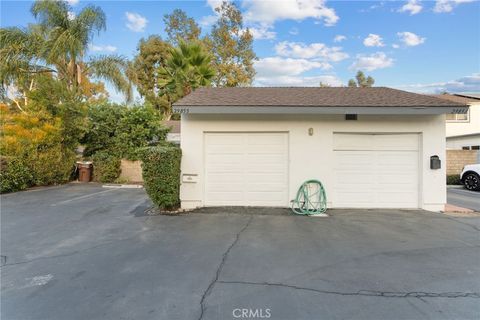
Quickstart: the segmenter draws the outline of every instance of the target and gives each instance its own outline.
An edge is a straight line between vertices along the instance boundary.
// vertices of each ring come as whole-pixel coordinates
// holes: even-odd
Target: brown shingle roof
[[[479,102],[480,100],[480,98],[476,98],[461,96],[457,95],[445,94],[439,94],[437,95],[431,95],[431,96],[446,100],[459,103],[465,104],[469,104],[473,102]]]
[[[303,106],[334,107],[411,107],[464,106],[466,105],[430,96],[383,87],[360,88],[340,87],[330,87],[326,88],[318,87],[237,87],[233,88],[200,88],[175,103],[174,106]]]

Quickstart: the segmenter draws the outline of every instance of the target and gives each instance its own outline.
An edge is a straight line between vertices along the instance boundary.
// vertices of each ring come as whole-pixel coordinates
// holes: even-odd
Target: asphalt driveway
[[[456,206],[471,209],[475,211],[480,212],[480,191],[472,191],[468,190],[462,186],[447,186],[447,202]]]
[[[329,218],[313,218],[289,215],[287,211],[254,210],[211,209],[180,216],[144,216],[143,211],[151,204],[142,189],[105,189],[97,185],[71,184],[59,187],[47,188],[1,196],[1,245],[2,257],[1,278],[1,320],[53,319],[243,319],[247,318],[302,319],[479,319],[480,312],[480,218],[453,217],[421,211],[379,210],[334,210]]]

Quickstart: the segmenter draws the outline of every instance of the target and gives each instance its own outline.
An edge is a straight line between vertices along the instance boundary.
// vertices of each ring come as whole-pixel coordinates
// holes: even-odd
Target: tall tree
[[[215,74],[214,70],[211,65],[211,56],[205,52],[202,46],[198,43],[188,43],[180,42],[179,47],[172,50],[171,55],[166,61],[164,66],[159,68],[159,73],[162,74],[162,80],[158,82],[160,83],[160,93],[165,95],[169,100],[169,109],[164,112],[164,119],[169,120],[172,114],[171,105],[175,100],[184,96],[199,87],[204,86],[209,86]]]
[[[153,35],[146,39],[141,39],[137,48],[137,53],[133,61],[130,74],[133,81],[134,81],[141,96],[155,108],[163,112],[169,110],[169,102],[172,98],[160,93],[159,81],[161,80],[161,76],[159,73],[159,68],[163,66],[170,55],[172,48],[170,44],[162,40],[160,36]]]
[[[355,77],[355,81],[354,79],[350,79],[348,83],[348,86],[351,87],[372,87],[375,81],[372,76],[365,77],[365,75],[362,71],[358,71]]]
[[[173,45],[178,46],[181,41],[190,42],[198,40],[201,32],[201,28],[198,25],[193,18],[187,16],[187,15],[183,10],[179,9],[175,9],[171,14],[164,14],[163,20],[166,26],[165,30],[167,34],[167,41]]]
[[[209,51],[214,54],[213,64],[216,74],[213,80],[213,85],[221,87],[225,86],[229,87],[250,85],[255,75],[255,71],[253,65],[254,60],[257,58],[252,48],[253,42],[253,37],[248,28],[244,30],[242,14],[234,2],[223,1],[222,5],[215,9],[219,17],[217,21],[212,27],[211,34],[205,38],[205,42]]]
[[[125,75],[128,65],[127,60],[119,55],[97,56],[85,59],[88,48],[94,35],[106,29],[106,16],[100,7],[92,5],[85,6],[76,16],[71,14],[72,9],[67,2],[52,0],[37,0],[32,6],[31,11],[38,23],[23,29],[14,27],[0,29],[0,73],[3,86],[17,85],[21,90],[31,91],[35,86],[36,74],[50,72],[57,79],[65,83],[70,91],[77,94],[82,94],[82,83],[85,78],[96,78],[110,82],[119,91],[124,93],[127,99],[131,99],[131,86]],[[24,84],[26,78],[28,85]],[[24,91],[23,96],[28,96]]]

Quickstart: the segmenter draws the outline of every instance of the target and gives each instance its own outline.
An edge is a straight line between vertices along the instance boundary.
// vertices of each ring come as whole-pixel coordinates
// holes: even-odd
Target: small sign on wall
[[[196,174],[182,174],[182,182],[185,183],[197,183],[198,181],[198,175]]]

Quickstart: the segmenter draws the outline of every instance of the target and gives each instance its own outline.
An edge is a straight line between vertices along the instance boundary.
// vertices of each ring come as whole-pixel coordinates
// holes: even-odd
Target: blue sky
[[[252,30],[255,37],[254,48],[259,60],[255,62],[257,73],[254,86],[317,86],[320,81],[334,85],[345,85],[359,68],[373,76],[378,86],[389,86],[411,91],[424,92],[437,92],[446,90],[452,92],[480,92],[480,2],[471,0],[399,1],[253,0],[242,0],[236,2],[243,12],[246,26]],[[107,15],[107,31],[94,38],[89,54],[117,53],[132,58],[139,40],[152,34],[165,36],[162,16],[179,7],[199,22],[204,32],[208,32],[215,15],[213,8],[219,4],[219,0],[195,1],[106,1],[70,0],[73,13],[92,3],[101,7]],[[32,1],[1,1],[1,26],[25,26],[34,20],[29,11]],[[115,101],[120,98],[112,91],[111,96]]]

